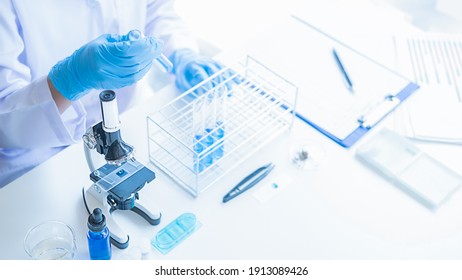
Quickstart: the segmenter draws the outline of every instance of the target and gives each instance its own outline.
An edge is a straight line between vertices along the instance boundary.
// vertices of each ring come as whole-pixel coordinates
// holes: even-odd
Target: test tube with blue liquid
[[[156,58],[156,60],[162,67],[163,71],[169,73],[171,72],[173,68],[173,64],[172,63],[164,54],[160,54],[160,56]],[[140,39],[140,38],[144,37],[140,31],[135,29],[136,30],[131,30],[127,35],[129,40],[131,41],[135,41]]]
[[[193,137],[193,151],[194,149],[193,163],[195,172],[199,173],[203,172],[206,168],[212,164],[213,159],[210,154],[206,153],[207,145],[207,136],[205,133],[205,112],[206,114],[205,105],[205,96],[202,96],[193,101],[192,108],[192,118],[193,126],[192,128],[194,136]]]
[[[212,89],[206,93],[205,100],[204,114],[205,120],[204,118],[205,124],[205,143],[206,147],[212,147],[215,141],[213,133],[214,133],[215,123],[215,91]],[[207,162],[210,162],[210,165],[213,161],[213,153],[209,153],[208,156]]]
[[[214,98],[214,123],[215,127],[214,134],[214,138],[217,144],[217,147],[213,154],[213,158],[216,159],[223,157],[224,153],[224,143],[223,139],[225,134],[225,128],[226,106],[226,102],[227,96],[226,87],[222,85],[215,89]]]

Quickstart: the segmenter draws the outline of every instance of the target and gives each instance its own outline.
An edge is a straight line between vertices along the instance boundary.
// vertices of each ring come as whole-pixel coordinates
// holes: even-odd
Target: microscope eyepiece
[[[94,127],[94,135],[99,135],[96,138],[96,147],[98,152],[104,155],[107,162],[113,165],[120,165],[133,157],[133,147],[122,140],[120,129],[120,125],[118,107],[116,93],[111,90],[105,90],[99,93],[102,116],[102,122]],[[90,140],[86,141],[91,144],[92,144]]]
[[[116,96],[115,92],[111,90],[104,90],[99,94],[100,99],[102,115],[103,123],[103,128],[105,131],[110,133],[118,131],[120,129],[120,125],[118,108]]]
[[[103,102],[108,102],[114,100],[116,97],[116,95],[114,91],[110,90],[105,90],[101,92],[99,96],[100,96],[100,100]]]

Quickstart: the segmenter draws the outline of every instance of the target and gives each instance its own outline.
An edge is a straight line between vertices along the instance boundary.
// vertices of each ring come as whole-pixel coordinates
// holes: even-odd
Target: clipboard
[[[394,110],[403,101],[419,88],[418,84],[409,83],[403,90],[394,96],[386,96],[383,101],[383,102],[374,107],[372,111],[365,115],[360,115],[358,119],[358,127],[350,134],[346,138],[340,139],[328,131],[317,125],[306,117],[298,112],[294,114],[300,119],[313,127],[340,145],[347,148],[351,146],[355,143],[373,127],[381,120]]]
[[[300,119],[342,146],[347,148],[353,145],[364,135],[417,90],[420,86],[409,79],[369,58],[340,41],[296,16],[292,15],[276,26],[269,32],[255,38],[251,43],[250,51],[253,57],[257,57],[298,87],[298,97],[295,115]],[[340,57],[355,87],[354,93],[344,84],[345,78],[332,54],[334,48]]]

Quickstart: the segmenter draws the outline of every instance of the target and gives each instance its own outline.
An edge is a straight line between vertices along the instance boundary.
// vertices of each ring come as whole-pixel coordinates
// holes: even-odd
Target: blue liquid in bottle
[[[104,217],[100,208],[95,208],[90,216],[89,216],[87,224],[88,227],[87,238],[90,256],[90,259],[95,260],[111,260],[112,251],[110,239],[110,233],[106,225],[105,215]]]

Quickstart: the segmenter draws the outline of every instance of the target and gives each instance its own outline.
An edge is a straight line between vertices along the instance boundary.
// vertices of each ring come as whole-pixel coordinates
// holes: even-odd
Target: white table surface
[[[392,117],[388,118],[351,149],[344,149],[301,121],[296,120],[292,131],[265,148],[220,182],[194,198],[167,177],[148,161],[146,126],[146,116],[179,93],[170,85],[154,93],[152,98],[121,115],[122,135],[125,141],[136,147],[136,158],[157,173],[157,178],[140,191],[140,197],[160,208],[163,222],[157,226],[151,226],[135,214],[127,211],[115,214],[121,225],[129,232],[132,246],[151,238],[162,228],[181,214],[187,212],[194,213],[202,225],[198,230],[167,255],[163,255],[152,248],[151,257],[157,259],[409,259],[462,259],[462,224],[459,219],[462,212],[462,192],[458,192],[445,204],[436,211],[430,211],[386,180],[356,160],[354,154],[356,147],[374,135],[382,127],[391,125]],[[0,197],[2,229],[0,235],[0,259],[28,259],[22,243],[28,229],[46,220],[57,219],[66,222],[75,230],[78,250],[76,258],[87,259],[86,228],[87,213],[84,207],[81,195],[81,188],[90,184],[89,173],[84,156],[83,147],[79,144],[68,148],[0,190]],[[294,169],[289,162],[288,148],[293,139],[306,138],[321,143],[328,153],[325,160],[315,171],[302,171]],[[276,168],[261,184],[226,204],[221,203],[222,196],[239,180],[257,167],[269,161],[276,163]],[[462,147],[452,145],[416,144],[423,149],[461,174]],[[255,199],[254,194],[281,176],[294,179],[269,200],[263,203]],[[143,90],[149,90],[149,78],[139,87]],[[121,255],[121,251],[115,248],[114,255]],[[317,20],[307,15],[309,19]]]

